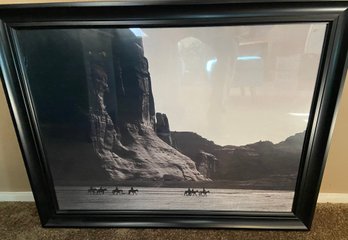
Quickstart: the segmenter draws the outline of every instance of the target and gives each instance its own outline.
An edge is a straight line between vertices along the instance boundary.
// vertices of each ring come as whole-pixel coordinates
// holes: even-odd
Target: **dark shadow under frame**
[[[337,109],[338,102],[344,81],[346,68],[346,56],[348,45],[347,13],[348,1],[324,1],[318,0],[309,2],[297,0],[291,2],[286,0],[208,1],[149,1],[144,2],[132,0],[100,3],[75,3],[14,5],[0,6],[0,43],[1,76],[26,167],[43,227],[153,227],[238,228],[305,230],[310,228],[314,212]],[[286,23],[300,23],[303,22],[327,22],[328,26],[307,130],[295,195],[292,213],[255,212],[199,211],[68,211],[62,211],[58,209],[52,182],[42,146],[34,109],[17,54],[18,48],[15,37],[15,30],[20,29],[45,28],[104,27],[121,27],[140,26],[153,27],[239,25]]]

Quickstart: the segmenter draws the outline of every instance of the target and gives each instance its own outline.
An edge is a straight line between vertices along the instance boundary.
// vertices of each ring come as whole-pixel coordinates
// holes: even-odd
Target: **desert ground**
[[[203,210],[222,211],[226,210],[231,211],[260,211],[283,212],[290,212],[293,203],[294,191],[256,190],[232,189],[206,189],[210,191],[206,196],[184,196],[185,188],[166,188],[160,187],[156,188],[148,187],[133,187],[138,190],[137,194],[128,194],[129,187],[120,187],[118,188],[124,190],[124,194],[117,195],[113,195],[112,191],[116,187],[108,186],[104,194],[96,194],[88,193],[89,187],[76,187],[58,186],[56,191],[59,208],[62,210],[152,210]]]

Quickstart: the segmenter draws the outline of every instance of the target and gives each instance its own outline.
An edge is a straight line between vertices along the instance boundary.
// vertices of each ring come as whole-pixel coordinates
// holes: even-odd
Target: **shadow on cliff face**
[[[144,55],[142,39],[136,36],[128,30],[113,31],[111,45],[108,50],[105,45],[92,47],[91,39],[95,43],[102,43],[100,36],[86,37],[87,41],[83,41],[84,52],[93,52],[86,58],[91,72],[87,78],[90,89],[89,99],[90,103],[90,115],[92,131],[91,136],[94,148],[110,178],[114,180],[160,180],[164,179],[186,181],[192,181],[207,180],[197,170],[193,161],[160,139],[155,132],[155,107],[152,92],[150,74],[148,70],[148,62]],[[113,72],[113,79],[109,77],[107,65],[110,61],[106,56],[101,60],[99,55],[93,56],[94,52],[112,52]],[[114,94],[116,101],[109,105],[104,101],[106,94]],[[116,117],[112,119],[107,109],[116,109]],[[114,81],[114,89],[109,88],[108,81]]]
[[[151,80],[141,38],[137,37],[128,29],[110,30],[77,29],[73,30],[46,30],[22,31],[18,37],[23,45],[22,53],[25,57],[26,69],[39,123],[44,145],[53,179],[61,184],[67,185],[79,182],[96,182],[112,180],[189,181],[209,180],[198,171],[193,161],[159,138],[155,130],[156,123],[155,106],[151,86]]]

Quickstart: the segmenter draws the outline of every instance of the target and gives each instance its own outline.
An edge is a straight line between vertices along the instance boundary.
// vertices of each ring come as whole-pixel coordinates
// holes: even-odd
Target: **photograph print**
[[[46,161],[60,210],[201,210],[226,211],[291,212],[309,116],[327,24],[323,23],[301,23],[240,26],[143,28],[85,28],[27,29],[17,30],[15,34],[19,47],[19,55],[34,108]]]

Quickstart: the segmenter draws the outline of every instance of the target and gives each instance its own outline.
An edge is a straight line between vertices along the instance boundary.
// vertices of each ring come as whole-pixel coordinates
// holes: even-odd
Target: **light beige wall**
[[[29,191],[30,189],[27,176],[25,172],[23,161],[21,156],[15,134],[13,125],[11,120],[1,84],[0,85],[0,191]],[[336,123],[332,138],[331,146],[328,156],[327,163],[321,188],[321,192],[348,193],[348,175],[346,172],[348,169],[348,146],[347,142],[348,126],[348,84],[345,85],[342,96]],[[5,0],[0,0],[0,4],[16,3],[41,2],[56,2],[59,0],[17,0],[13,1]],[[60,0],[61,2],[70,0]]]
[[[329,192],[344,193],[348,193],[348,173],[347,175],[348,167],[348,73],[346,77],[345,84],[340,101],[339,108],[331,142],[331,144],[324,173],[323,179],[321,187],[321,192]]]
[[[2,84],[0,82],[0,191],[26,191],[30,190],[30,188],[24,165],[15,133],[8,107],[3,90]]]

